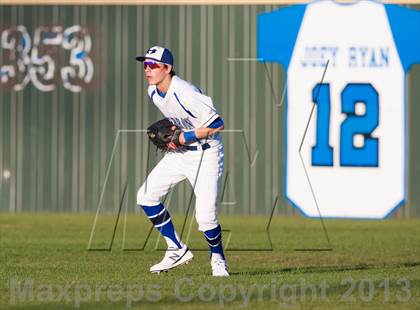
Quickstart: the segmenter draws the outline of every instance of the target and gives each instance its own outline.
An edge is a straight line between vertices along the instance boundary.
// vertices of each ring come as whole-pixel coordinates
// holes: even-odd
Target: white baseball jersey
[[[383,218],[404,202],[405,192],[406,139],[405,134],[405,75],[411,65],[420,62],[420,12],[395,5],[387,5],[374,1],[359,1],[353,4],[341,4],[331,1],[318,1],[305,5],[297,5],[260,15],[258,23],[258,57],[283,64],[287,72],[286,135],[286,198],[306,215],[313,217],[319,216],[312,190],[316,197],[322,217]],[[306,139],[301,143],[314,103],[316,108],[308,128]],[[301,153],[305,167],[300,160]]]
[[[165,117],[169,119],[180,128],[185,131],[193,130],[195,128],[206,127],[219,117],[211,98],[201,93],[200,89],[188,82],[183,80],[177,76],[173,76],[169,89],[164,97],[160,96],[155,85],[149,86],[148,91],[149,96]],[[221,138],[219,134],[217,134],[212,137],[199,141],[202,143],[208,142],[214,146],[220,143]],[[193,146],[198,144],[198,142],[191,144]]]
[[[220,186],[220,179],[223,173],[224,155],[220,134],[217,134],[210,138],[202,140],[189,145],[196,146],[207,142],[211,147],[204,151],[200,148],[179,153],[167,153],[147,177],[137,194],[137,204],[144,206],[153,206],[159,204],[161,200],[175,185],[187,178],[194,189],[196,200],[195,216],[200,230],[205,231],[213,229],[218,226],[216,211],[217,198]],[[185,131],[193,130],[195,128],[206,127],[219,117],[211,98],[202,94],[198,88],[176,76],[173,76],[169,89],[164,97],[160,96],[155,86],[149,86],[148,93],[154,104],[159,108],[163,115]]]

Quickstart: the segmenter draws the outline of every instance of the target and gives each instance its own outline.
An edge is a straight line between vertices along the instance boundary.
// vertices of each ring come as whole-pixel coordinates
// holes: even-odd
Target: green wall
[[[96,211],[101,197],[101,211],[115,211],[119,206],[127,182],[128,210],[135,210],[135,194],[147,173],[161,155],[153,147],[149,149],[145,133],[140,131],[161,117],[157,109],[149,104],[146,94],[146,85],[141,65],[134,60],[135,56],[155,44],[169,46],[173,52],[176,60],[175,70],[179,75],[199,86],[212,97],[225,121],[227,131],[223,133],[226,155],[221,212],[228,214],[269,214],[278,195],[279,201],[276,213],[294,215],[299,213],[285,202],[283,189],[284,171],[283,137],[284,129],[284,106],[280,106],[284,81],[284,70],[278,65],[266,65],[252,61],[232,61],[227,58],[256,58],[256,18],[258,13],[273,10],[272,6],[0,6],[0,31],[15,25],[24,25],[33,40],[35,29],[41,27],[81,25],[89,30],[93,39],[92,59],[95,71],[93,81],[83,86],[83,91],[74,93],[64,88],[58,69],[54,81],[56,89],[50,92],[41,92],[31,82],[21,91],[12,91],[10,85],[0,85],[0,171],[4,175],[0,180],[0,210],[13,212],[30,211],[56,211],[65,212]],[[420,194],[418,190],[420,182],[420,148],[418,144],[420,106],[420,66],[416,65],[408,77],[408,126],[410,147],[407,182],[408,204],[396,212],[397,217],[420,216]],[[192,191],[189,184],[180,184],[166,200],[171,209],[182,213],[186,210]],[[58,67],[69,66],[70,52],[60,47],[49,46],[39,50],[54,56]],[[4,65],[8,56],[2,48],[0,54],[0,66]],[[276,95],[272,94],[270,79]]]

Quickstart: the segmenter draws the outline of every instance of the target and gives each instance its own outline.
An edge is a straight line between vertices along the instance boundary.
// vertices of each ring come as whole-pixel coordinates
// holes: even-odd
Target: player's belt
[[[202,144],[201,147],[193,146],[187,146],[189,145],[184,146],[186,149],[192,151],[203,150],[203,151],[210,148],[212,146],[208,143],[204,143],[206,144]]]

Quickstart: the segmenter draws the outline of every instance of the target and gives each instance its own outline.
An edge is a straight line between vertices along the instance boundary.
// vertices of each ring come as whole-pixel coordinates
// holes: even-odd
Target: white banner
[[[405,40],[409,38],[399,36],[401,26],[412,17],[419,18],[418,12],[396,6],[388,8],[378,2],[362,1],[352,5],[344,5],[328,1],[322,1],[304,6],[298,6],[262,15],[259,21],[259,36],[270,36],[259,40],[259,57],[269,60],[281,62],[287,69],[286,138],[286,195],[290,202],[309,217],[383,218],[404,202],[405,194],[406,137],[404,97],[405,93],[405,72],[412,63],[419,60],[407,48],[418,49],[416,42],[411,47]],[[278,29],[286,33],[273,38],[271,29],[278,28],[280,20],[289,19],[291,27]],[[293,41],[293,27],[297,34]]]

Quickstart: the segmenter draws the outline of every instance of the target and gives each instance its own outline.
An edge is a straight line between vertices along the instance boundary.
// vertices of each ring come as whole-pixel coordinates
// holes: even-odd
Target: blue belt
[[[184,145],[184,148],[188,149],[186,150],[195,151],[200,150],[202,149],[203,151],[210,148],[212,146],[208,143],[206,143],[201,145],[201,148],[200,148],[196,146],[194,146]]]

